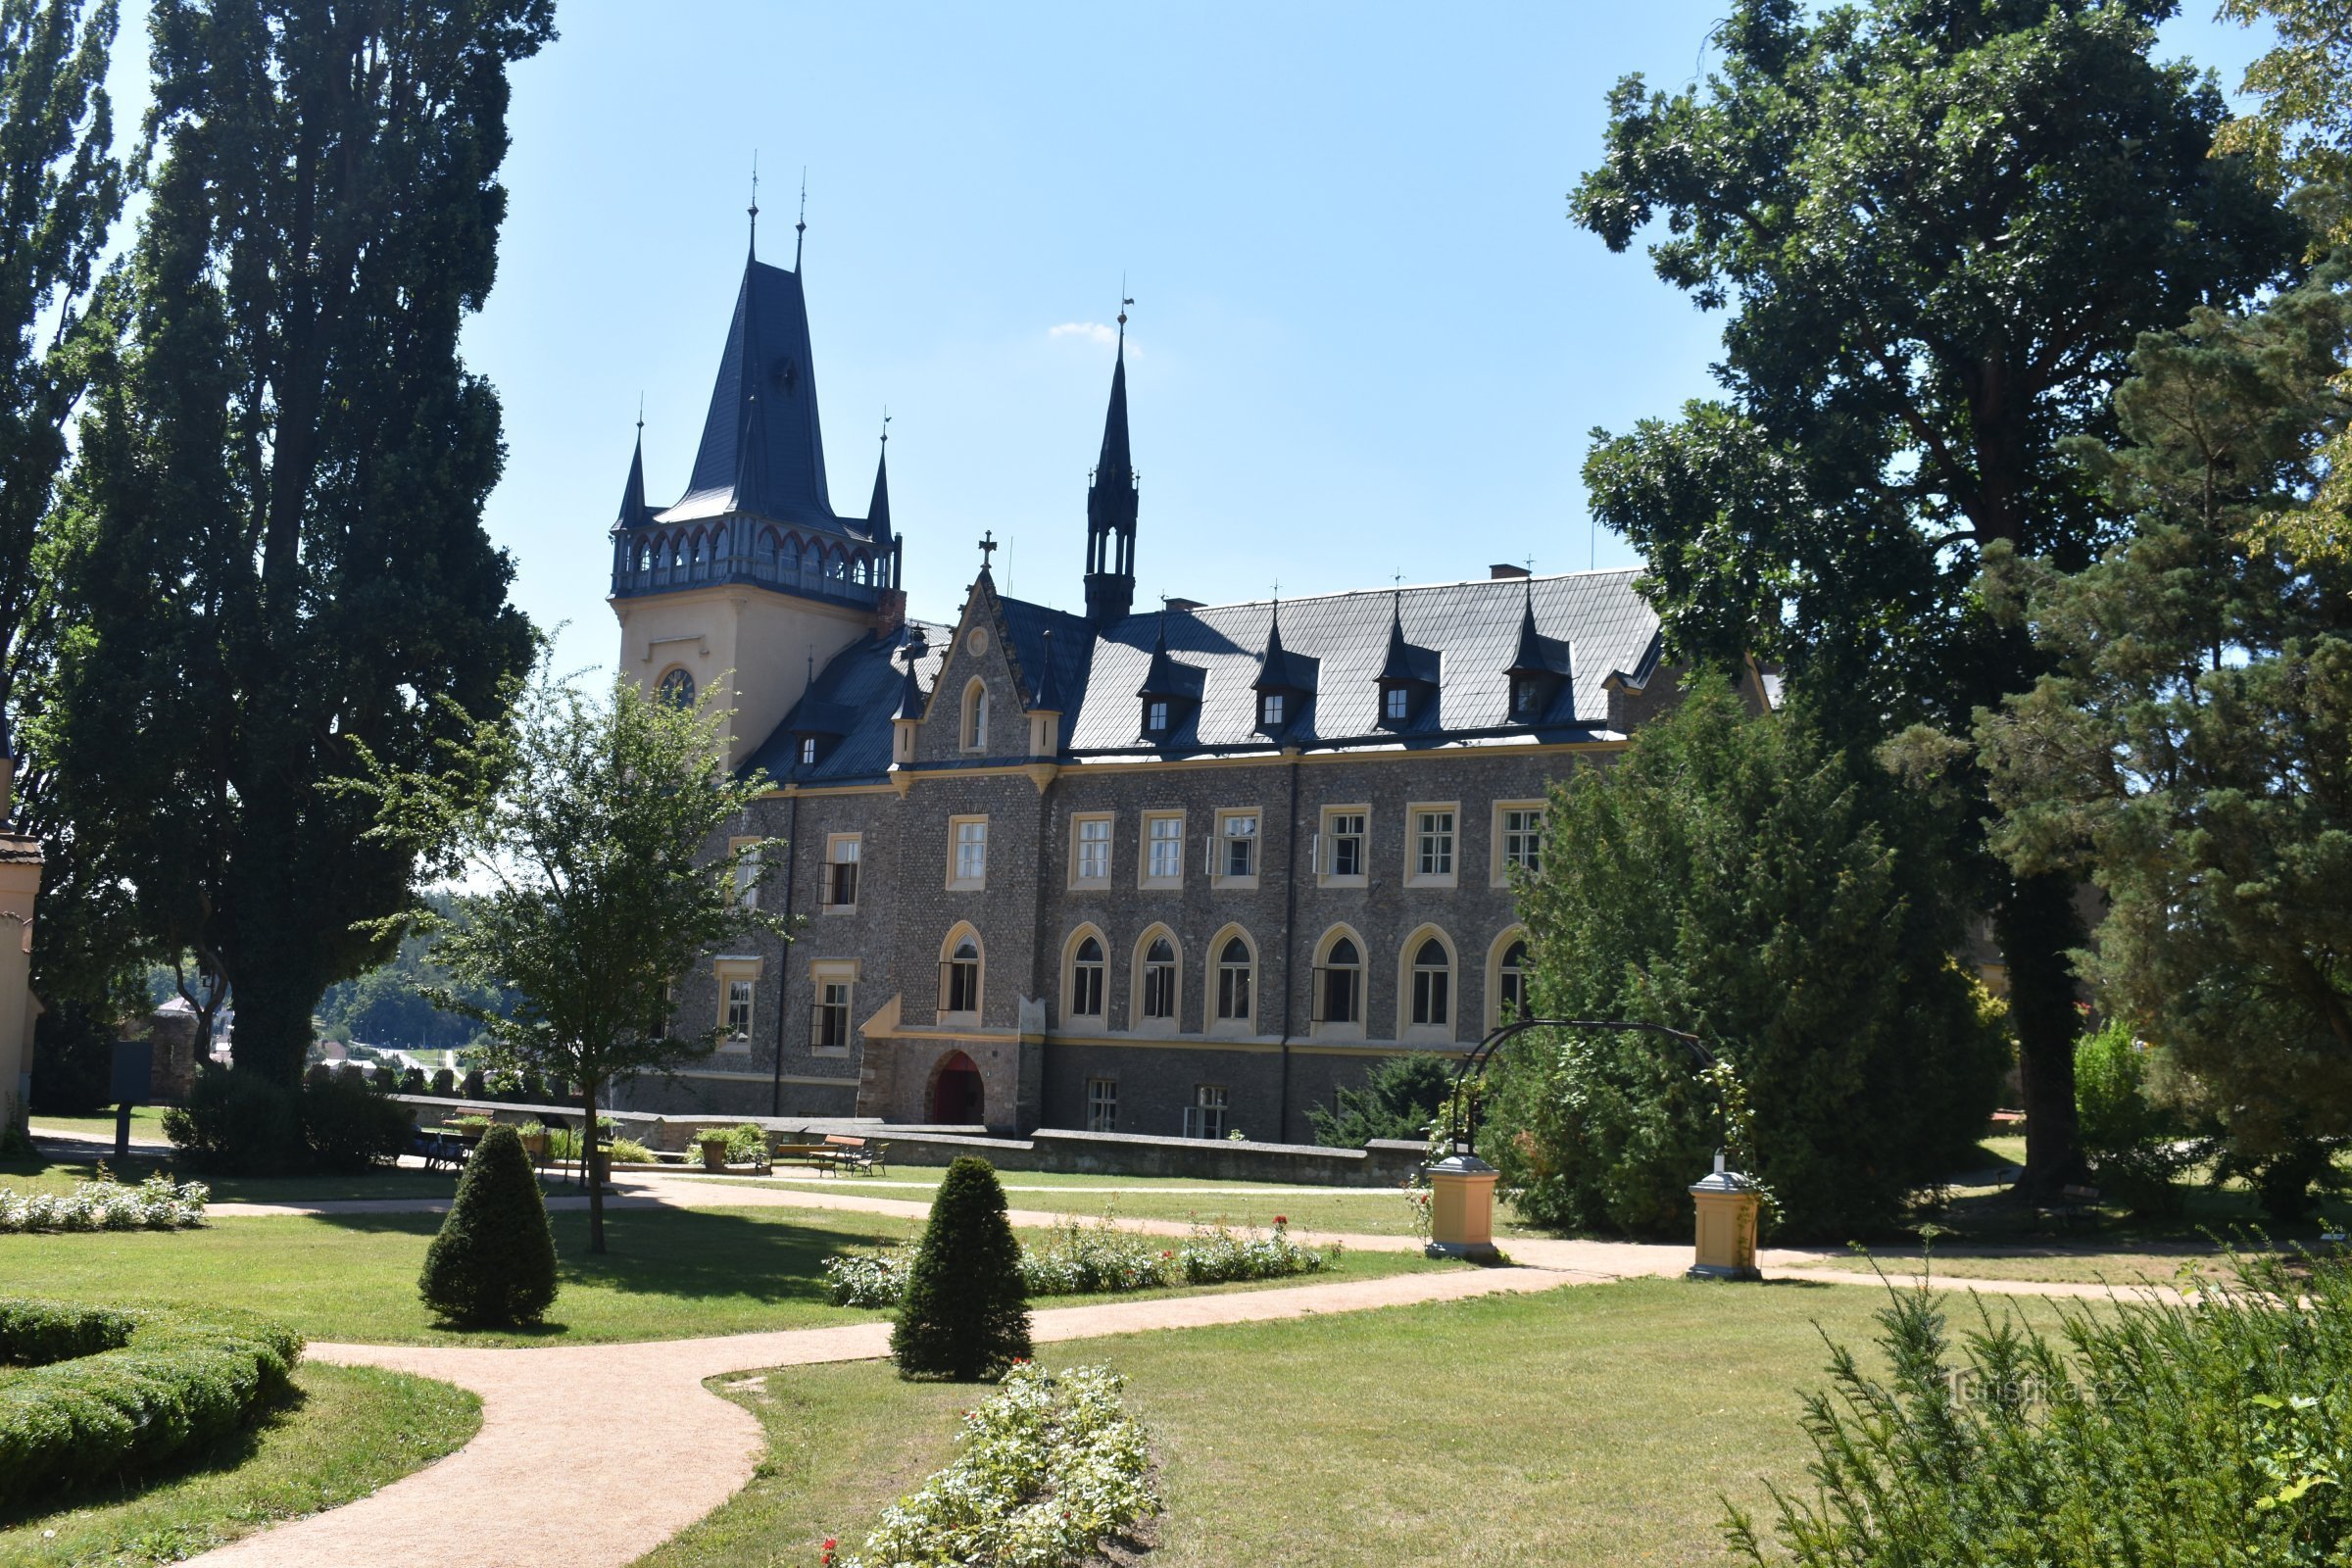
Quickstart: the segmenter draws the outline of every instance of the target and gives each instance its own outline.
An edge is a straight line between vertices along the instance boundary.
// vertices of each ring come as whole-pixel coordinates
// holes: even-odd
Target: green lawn
[[[92,1488],[63,1508],[0,1520],[0,1562],[26,1568],[113,1568],[177,1561],[239,1538],[274,1521],[306,1515],[364,1496],[469,1442],[480,1424],[479,1398],[451,1385],[371,1369],[310,1364],[296,1369],[297,1397],[193,1463],[179,1465],[140,1486]]]
[[[87,1137],[114,1138],[117,1119],[111,1110],[100,1115],[88,1116],[64,1116],[36,1115],[29,1118],[36,1134],[49,1131],[69,1132]],[[159,1106],[133,1106],[131,1121],[131,1136],[159,1139],[164,1136],[162,1124],[163,1108]]]
[[[872,1314],[832,1305],[823,1296],[821,1259],[843,1248],[910,1237],[917,1223],[881,1216],[767,1209],[616,1210],[607,1215],[609,1253],[587,1254],[585,1213],[554,1213],[564,1287],[547,1327],[537,1335],[437,1330],[416,1295],[416,1277],[440,1216],[416,1213],[224,1219],[193,1232],[0,1236],[0,1277],[10,1294],[120,1302],[231,1303],[272,1316],[314,1339],[364,1343],[501,1345],[612,1342],[768,1331],[862,1320]],[[1336,1277],[1356,1278],[1447,1265],[1405,1254],[1361,1252],[1345,1255]]]
[[[455,1194],[457,1174],[409,1168],[383,1169],[352,1175],[302,1175],[271,1177],[221,1176],[193,1171],[167,1152],[134,1152],[127,1160],[89,1158],[14,1161],[0,1159],[0,1186],[23,1192],[66,1192],[74,1182],[91,1178],[102,1162],[117,1180],[134,1184],[159,1171],[177,1179],[206,1182],[216,1201],[287,1202],[352,1200],[449,1199]],[[542,1182],[548,1193],[560,1195],[566,1190],[561,1179],[551,1176]]]
[[[1822,1330],[1861,1347],[1885,1298],[1872,1290],[1789,1283],[1759,1288],[1640,1281],[1275,1323],[1175,1331],[1040,1348],[1048,1367],[1105,1362],[1129,1377],[1128,1400],[1151,1432],[1168,1510],[1149,1561],[1160,1568],[1277,1562],[1293,1568],[1370,1564],[1723,1564],[1721,1495],[1758,1505],[1766,1478],[1800,1485],[1807,1451],[1798,1424],[1797,1390],[1824,1382]],[[771,1455],[748,1490],[643,1562],[649,1568],[813,1563],[828,1532],[854,1552],[886,1505],[947,1460],[957,1412],[974,1400],[969,1387],[901,1383],[883,1364],[780,1369],[755,1386],[727,1389],[766,1425]],[[2046,1323],[2046,1302],[2019,1304]]]

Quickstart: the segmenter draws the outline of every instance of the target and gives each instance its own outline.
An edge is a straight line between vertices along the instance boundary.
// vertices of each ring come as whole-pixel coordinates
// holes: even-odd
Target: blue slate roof
[[[864,523],[836,515],[829,499],[806,301],[801,274],[753,260],[748,260],[686,495],[653,520],[668,523],[744,513],[805,527],[870,537]]]
[[[1617,570],[1500,581],[1480,580],[1286,600],[1281,605],[1281,648],[1294,675],[1311,675],[1279,742],[1311,750],[1470,744],[1500,739],[1603,740],[1620,738],[1607,727],[1606,680],[1614,673],[1644,683],[1660,660],[1657,615],[1634,590],[1637,571]],[[1275,612],[1267,601],[1133,614],[1095,637],[1082,617],[1016,599],[998,599],[997,609],[1022,691],[1036,693],[1050,656],[1066,753],[1077,760],[1188,753],[1265,753],[1279,744],[1258,730],[1257,685]],[[892,719],[906,685],[907,662],[897,640],[867,636],[825,665],[805,699],[749,760],[778,780],[817,785],[879,780],[890,771]],[[1564,689],[1534,727],[1509,723],[1507,670],[1519,656],[1529,616],[1547,654],[1565,667]],[[1166,669],[1198,702],[1187,704],[1165,745],[1146,745],[1140,737],[1141,703],[1164,614]],[[1385,726],[1379,719],[1379,685],[1399,626],[1417,675],[1437,688],[1405,723]],[[927,646],[912,665],[924,692],[933,690],[954,630],[926,623]],[[804,733],[836,734],[814,765],[800,767],[797,742]]]

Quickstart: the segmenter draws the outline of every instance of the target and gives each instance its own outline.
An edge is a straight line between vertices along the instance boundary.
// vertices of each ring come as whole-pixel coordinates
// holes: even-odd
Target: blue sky
[[[762,258],[789,264],[800,172],[808,179],[806,271],[832,489],[841,511],[863,511],[884,405],[892,414],[892,495],[916,614],[952,615],[993,529],[1001,583],[1019,596],[1079,608],[1086,478],[1099,442],[1122,272],[1133,297],[1129,374],[1141,500],[1139,603],[1166,592],[1211,601],[1482,575],[1490,563],[1533,558],[1540,571],[1631,564],[1620,542],[1589,528],[1579,471],[1593,425],[1619,429],[1703,391],[1720,323],[1566,220],[1566,193],[1598,154],[1606,87],[1632,70],[1668,88],[1691,79],[1725,0],[1521,5],[828,5],[577,0],[559,7],[560,40],[517,71],[499,283],[466,336],[468,357],[501,390],[512,453],[487,524],[517,562],[516,599],[543,627],[564,623],[563,667],[611,662],[607,542],[643,393],[649,492],[658,506],[682,491],[743,261],[750,164],[760,158]],[[2198,7],[2165,38],[2234,83],[2259,41]]]

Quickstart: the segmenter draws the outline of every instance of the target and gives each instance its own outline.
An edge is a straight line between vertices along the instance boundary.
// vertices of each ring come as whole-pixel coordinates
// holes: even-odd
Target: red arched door
[[[968,1055],[958,1051],[952,1054],[942,1065],[934,1086],[932,1116],[933,1123],[947,1125],[985,1125],[985,1097],[980,1071]]]

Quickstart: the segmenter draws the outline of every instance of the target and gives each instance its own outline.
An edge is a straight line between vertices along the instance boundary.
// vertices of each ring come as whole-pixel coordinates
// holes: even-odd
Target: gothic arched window
[[[1090,934],[1080,942],[1073,956],[1070,988],[1069,1011],[1074,1016],[1099,1017],[1103,1013],[1105,956],[1102,942]]]
[[[1445,945],[1432,936],[1421,943],[1412,959],[1411,980],[1412,1003],[1411,1023],[1417,1026],[1446,1027],[1451,1023],[1450,997],[1451,962]]]
[[[1497,1024],[1517,1021],[1531,1015],[1528,986],[1528,944],[1523,940],[1512,943],[1502,955],[1497,972]]]
[[[1359,950],[1351,939],[1343,935],[1332,942],[1315,973],[1314,1021],[1319,1024],[1351,1025],[1361,1022],[1362,963]]]
[[[1227,940],[1217,957],[1217,1018],[1228,1021],[1245,1021],[1252,1017],[1253,961],[1249,945],[1238,935]]]
[[[980,1008],[982,956],[975,937],[967,931],[956,940],[942,964],[941,1012],[953,1014],[977,1014]]]
[[[1146,952],[1142,968],[1140,1012],[1145,1019],[1171,1020],[1176,1016],[1177,991],[1177,973],[1176,955],[1172,943],[1164,936],[1152,939]]]

